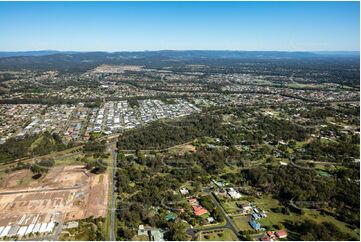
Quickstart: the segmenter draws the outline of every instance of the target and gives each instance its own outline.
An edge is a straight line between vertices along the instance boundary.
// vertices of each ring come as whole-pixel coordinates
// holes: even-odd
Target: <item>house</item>
[[[176,214],[169,212],[165,215],[165,216],[166,221],[170,222],[168,221],[174,222],[175,221],[177,217]]]
[[[267,231],[267,235],[271,238],[275,238],[275,233],[272,231]]]
[[[189,201],[190,205],[194,206],[192,205],[199,205],[199,203],[197,199],[195,198],[190,198],[189,200],[188,198],[188,203]]]
[[[252,215],[251,215],[254,220],[260,219],[260,216],[256,213],[252,213]]]
[[[233,199],[237,199],[241,198],[241,194],[238,192],[233,188],[229,188],[228,191],[228,195]]]
[[[249,223],[250,225],[253,229],[258,231],[258,229],[259,231],[261,227],[259,223],[254,220],[250,220]]]
[[[69,229],[76,228],[80,225],[79,224],[77,221],[71,221],[69,222],[65,225],[63,225],[63,228]]]
[[[286,238],[287,236],[287,232],[284,230],[280,230],[275,233],[278,238],[283,239],[281,238]]]
[[[243,211],[243,213],[248,213],[253,209],[250,203],[244,203],[240,205],[240,207]]]
[[[147,235],[147,233],[144,227],[145,226],[141,224],[140,226],[139,224],[138,232],[138,236]]]
[[[261,241],[273,241],[271,238],[267,237],[262,237],[258,239]]]
[[[153,229],[151,230],[150,231],[150,235],[151,241],[164,241],[164,233],[159,229]]]
[[[207,213],[209,213],[208,210],[199,205],[193,205],[192,207],[194,211],[194,214],[197,216],[201,216]]]
[[[278,142],[279,144],[283,145],[287,145],[289,143],[287,142],[286,142],[282,140]]]
[[[214,180],[213,178],[212,181],[216,186],[220,188],[223,187],[224,187],[225,184],[223,182]]]
[[[213,223],[215,221],[213,217],[209,217],[207,218],[208,222],[209,223]]]
[[[182,195],[186,195],[190,193],[189,192],[187,188],[182,188],[181,187],[180,192]]]
[[[26,134],[24,133],[26,132],[20,132],[20,133],[15,136],[17,137],[15,137],[17,141],[20,140],[24,139]]]
[[[250,150],[248,149],[250,149],[248,145],[243,145],[242,148],[243,150],[248,151]]]

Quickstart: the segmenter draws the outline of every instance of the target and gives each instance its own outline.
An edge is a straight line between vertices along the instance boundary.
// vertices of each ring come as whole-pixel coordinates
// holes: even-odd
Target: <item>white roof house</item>
[[[9,230],[7,235],[8,237],[12,237],[16,235],[20,228],[20,226],[16,225],[15,226],[11,226],[10,230]]]
[[[20,227],[20,228],[17,233],[18,236],[24,236],[26,231],[28,227],[27,226],[24,226]]]
[[[187,195],[189,192],[187,188],[182,188],[181,187],[180,192],[182,195]]]
[[[26,234],[30,234],[33,230],[35,226],[35,224],[30,224],[27,229],[25,233]]]
[[[72,222],[68,222],[64,227],[68,228],[66,229],[77,228],[79,225],[80,224],[76,221],[70,221]]]
[[[46,232],[47,224],[48,223],[42,223],[40,228],[39,231],[41,233],[42,233]]]
[[[46,232],[50,232],[48,233],[52,232],[55,226],[55,223],[53,222],[49,222],[46,228]]]
[[[32,232],[35,233],[40,231],[41,223],[37,223],[34,228]]]
[[[0,236],[1,237],[7,236],[7,235],[11,228],[11,226],[6,226],[1,233]]]
[[[228,191],[229,196],[234,199],[238,199],[241,198],[241,194],[237,192],[234,188],[229,188]]]

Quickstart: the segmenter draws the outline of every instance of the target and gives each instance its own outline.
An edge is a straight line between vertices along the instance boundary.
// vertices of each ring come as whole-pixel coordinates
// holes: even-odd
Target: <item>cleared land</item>
[[[38,223],[46,223],[53,221],[60,223],[75,220],[82,219],[91,216],[97,217],[102,216],[106,216],[107,208],[107,202],[109,183],[109,177],[107,173],[99,175],[91,174],[82,166],[58,166],[53,168],[45,175],[37,180],[32,180],[30,170],[21,170],[6,174],[6,178],[0,190],[0,226],[27,226]],[[22,184],[19,183],[19,179],[27,181]]]
[[[96,73],[123,73],[126,71],[140,71],[142,68],[142,66],[132,65],[102,65],[97,67],[91,72]]]
[[[238,240],[237,237],[231,230],[227,229],[218,229],[216,230],[204,232],[201,232],[200,236],[200,240],[202,241],[206,240],[211,241],[234,241]]]

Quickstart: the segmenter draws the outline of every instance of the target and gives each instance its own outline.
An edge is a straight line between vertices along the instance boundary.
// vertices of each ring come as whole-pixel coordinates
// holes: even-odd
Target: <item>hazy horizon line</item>
[[[171,51],[224,51],[237,52],[235,51],[244,52],[360,52],[360,50],[250,50],[236,49],[238,50],[232,49],[156,49],[152,50],[148,49],[142,50],[68,50],[48,49],[39,49],[35,50],[0,50],[0,52],[42,52],[46,51],[65,52],[77,52],[81,53],[92,52],[104,52],[108,53],[125,52],[150,52]]]

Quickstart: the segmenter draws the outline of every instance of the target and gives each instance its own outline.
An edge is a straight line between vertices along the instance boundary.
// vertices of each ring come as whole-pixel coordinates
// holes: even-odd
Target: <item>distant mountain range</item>
[[[60,54],[100,54],[114,56],[123,56],[126,58],[141,58],[154,56],[171,57],[196,58],[266,58],[298,58],[316,56],[359,56],[361,52],[357,51],[317,51],[313,52],[309,51],[298,51],[294,52],[280,51],[231,51],[193,50],[180,51],[172,50],[148,51],[132,51],[110,52],[104,52],[98,51],[90,52],[68,51],[46,50],[41,50],[39,51],[18,51],[12,52],[4,51],[0,51],[0,58],[9,57],[16,57],[39,56],[53,55]]]
[[[5,57],[12,57],[31,56],[40,56],[57,54],[61,53],[66,54],[73,54],[78,52],[72,51],[65,51],[47,50],[41,50],[39,51],[18,51],[12,52],[4,51],[0,51],[0,58]]]
[[[150,51],[133,51],[111,52],[86,52],[46,50],[44,51],[6,52],[0,52],[0,70],[16,70],[25,69],[73,71],[80,72],[92,69],[101,64],[113,64],[118,65],[122,64],[139,65],[149,68],[162,68],[171,66],[179,66],[189,64],[201,64],[210,65],[233,64],[237,66],[240,62],[247,63],[269,62],[298,65],[302,62],[308,64],[318,62],[325,64],[327,62],[352,61],[353,65],[359,63],[359,52],[295,52],[273,51],[214,51],[200,50],[178,51],[172,50]]]

